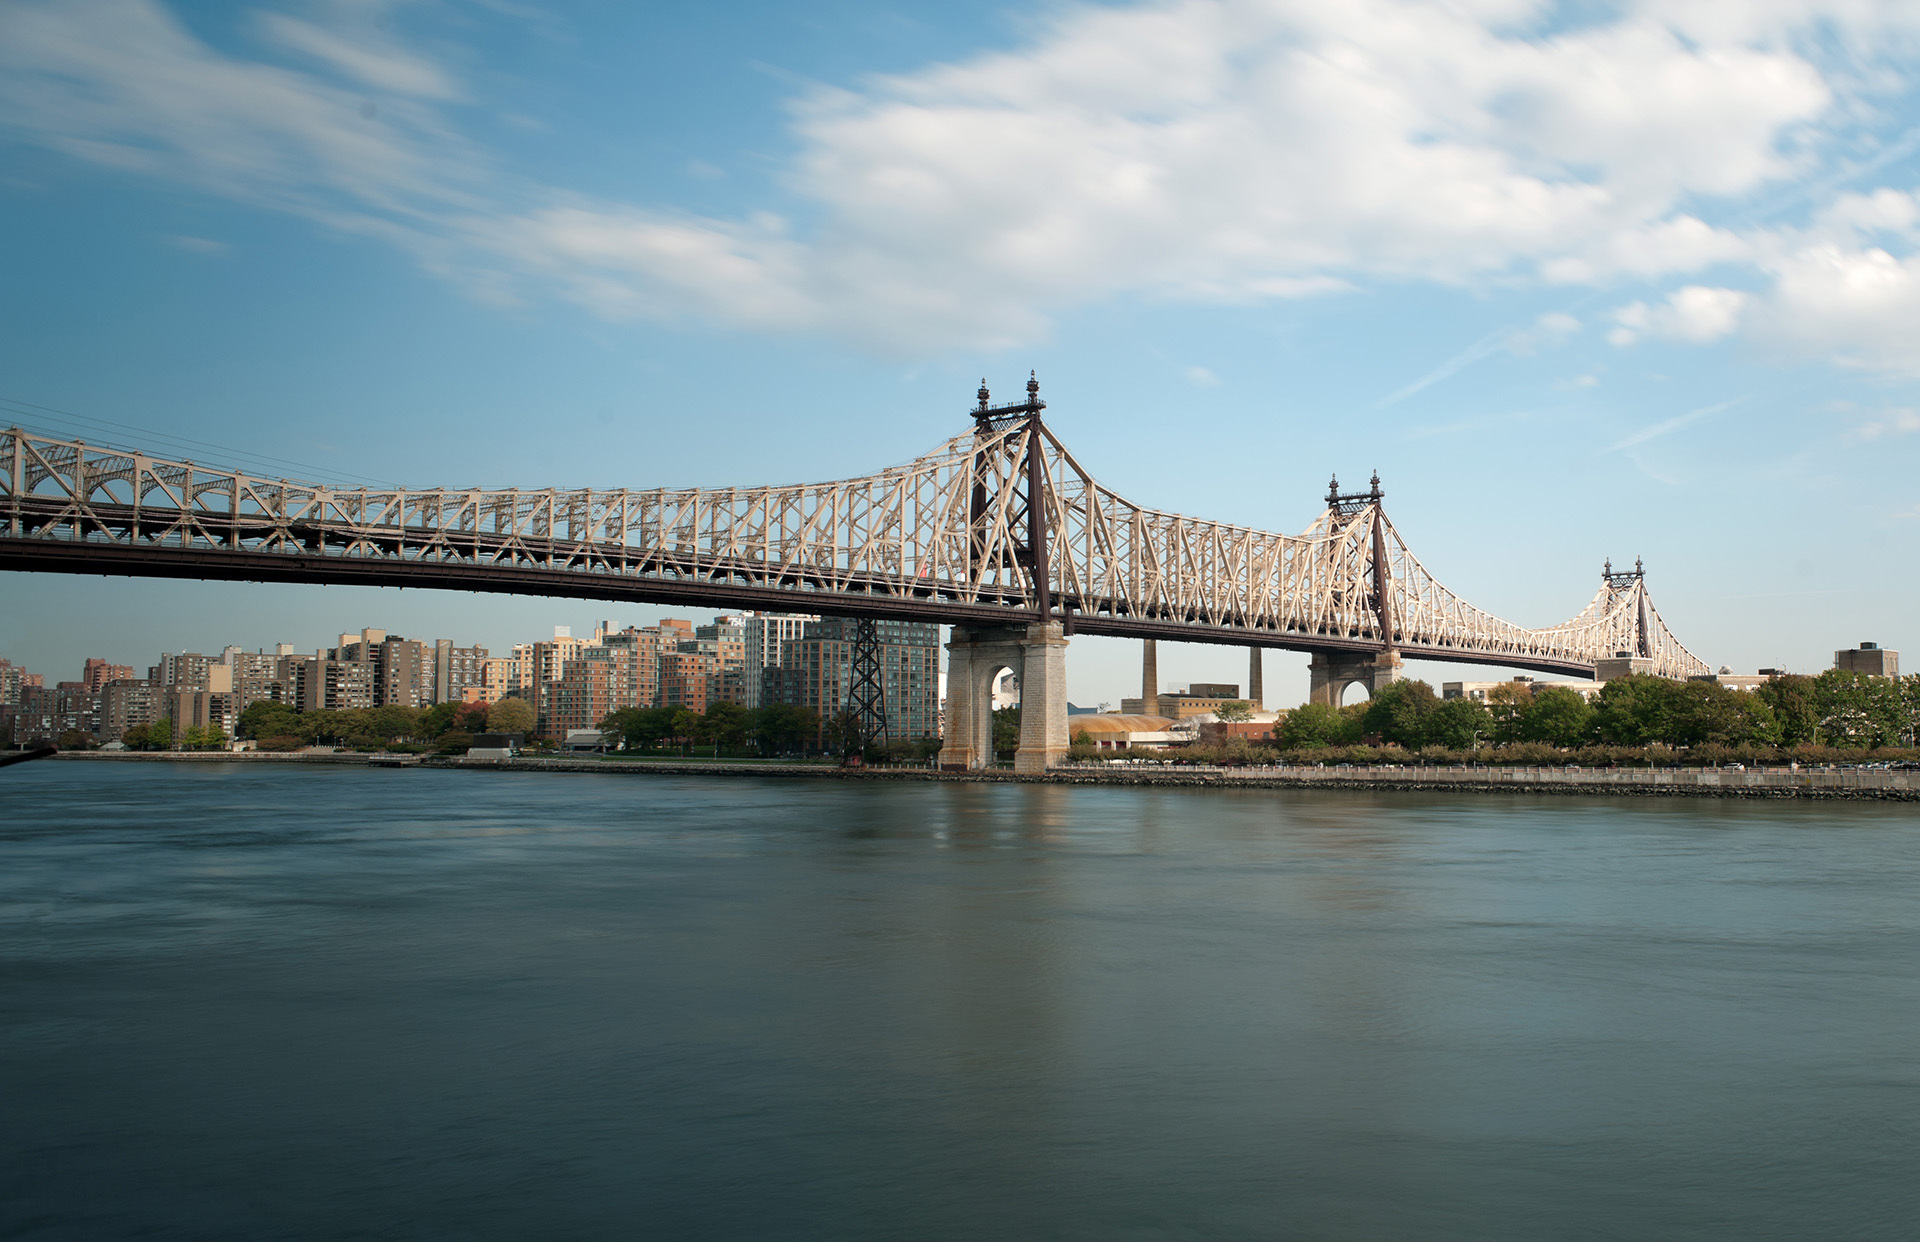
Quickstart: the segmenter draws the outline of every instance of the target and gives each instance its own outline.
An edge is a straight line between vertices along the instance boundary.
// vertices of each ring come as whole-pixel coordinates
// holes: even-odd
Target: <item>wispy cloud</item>
[[[1478,362],[1503,351],[1521,355],[1531,354],[1543,347],[1562,344],[1581,329],[1580,321],[1564,310],[1542,314],[1530,325],[1509,325],[1489,333],[1412,383],[1389,394],[1375,403],[1374,410],[1383,410],[1404,400]]]
[[[1857,427],[1850,437],[1857,440],[1874,440],[1889,436],[1912,434],[1920,431],[1920,411],[1912,408],[1888,409]]]
[[[1452,376],[1461,370],[1502,350],[1518,329],[1510,326],[1498,329],[1482,337],[1420,378],[1380,399],[1374,406],[1374,410],[1384,410]]]
[[[1699,408],[1646,427],[1626,437],[1604,450],[1608,453],[1617,452],[1640,445],[1673,432],[1681,428],[1725,411],[1750,399],[1751,393],[1736,398]]]
[[[1782,246],[1708,225],[1688,213],[1694,201],[1742,202],[1817,167],[1823,129],[1868,77],[1801,48],[1838,21],[1848,48],[1864,48],[1905,10],[1867,5],[1839,17],[1802,0],[1736,9],[1635,5],[1543,40],[1515,29],[1500,5],[1152,0],[1127,7],[1075,5],[1053,9],[1018,46],[797,99],[791,114],[796,151],[783,180],[806,206],[807,231],[765,212],[722,218],[590,197],[509,174],[457,124],[470,92],[449,64],[367,26],[348,5],[321,16],[261,15],[253,28],[285,63],[215,49],[155,0],[13,0],[0,6],[0,127],[13,136],[116,170],[175,181],[404,247],[423,264],[494,300],[556,292],[608,316],[700,317],[764,330],[826,332],[884,349],[913,352],[1034,341],[1061,310],[1118,296],[1239,305],[1407,281],[1478,287],[1663,279],[1713,263],[1759,263]],[[1493,333],[1377,404],[1392,406],[1497,351],[1545,344],[1555,323]],[[1689,320],[1705,334],[1727,318]]]

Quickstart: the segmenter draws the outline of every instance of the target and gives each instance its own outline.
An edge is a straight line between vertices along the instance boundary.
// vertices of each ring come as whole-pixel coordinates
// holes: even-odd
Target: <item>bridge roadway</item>
[[[386,556],[345,555],[344,548],[369,542],[365,530],[311,522],[280,523],[270,528],[292,534],[307,551],[261,551],[240,547],[171,546],[127,540],[139,521],[134,505],[93,504],[90,508],[108,538],[0,538],[0,570],[178,579],[402,587],[712,608],[795,612],[956,625],[1003,626],[1042,621],[1021,596],[1006,603],[962,602],[907,578],[868,582],[869,591],[837,589],[802,570],[783,575],[775,586],[738,582],[749,570],[720,559],[654,553],[638,558],[624,545],[603,545],[593,550],[613,568],[607,572],[488,561],[510,541],[499,535],[476,534],[471,543],[475,560],[407,559],[404,538],[376,539]],[[1053,616],[1066,633],[1363,656],[1377,655],[1384,646],[1371,636],[1274,632],[1251,626],[1229,627],[1174,619],[1092,612],[1074,594],[1055,591]],[[1593,663],[1520,654],[1492,657],[1470,650],[1403,642],[1393,648],[1403,658],[1506,667],[1583,678],[1593,677]],[[69,518],[72,510],[62,502],[23,496],[9,511],[33,535]],[[240,521],[228,526],[238,540],[266,533],[270,524]],[[552,555],[564,563],[580,556],[580,546],[556,542]]]
[[[1398,676],[1402,659],[1435,660],[1592,677],[1597,661],[1629,652],[1645,670],[1676,678],[1708,670],[1676,640],[1651,604],[1642,570],[1603,573],[1599,591],[1571,621],[1535,630],[1514,625],[1468,604],[1428,573],[1387,518],[1377,476],[1367,491],[1344,493],[1331,482],[1323,509],[1302,535],[1284,535],[1144,508],[1099,485],[1043,422],[1037,382],[1029,379],[1024,400],[994,408],[983,383],[971,431],[904,465],[837,482],[772,487],[632,490],[337,487],[278,479],[9,429],[0,433],[0,570],[409,587],[936,622],[949,625],[949,759],[972,767],[989,760],[990,715],[975,704],[997,668],[1019,668],[1031,711],[1023,713],[1022,766],[1037,771],[1065,755],[1064,640],[1075,633],[1311,652],[1314,699],[1335,702],[1354,681],[1375,690]]]

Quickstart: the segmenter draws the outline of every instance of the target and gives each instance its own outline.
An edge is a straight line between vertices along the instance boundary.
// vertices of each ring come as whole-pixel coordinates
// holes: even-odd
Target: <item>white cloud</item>
[[[162,239],[170,246],[193,253],[212,256],[225,253],[229,248],[227,244],[218,240],[188,235],[171,235]]]
[[[449,74],[435,64],[412,54],[370,31],[361,30],[349,35],[288,16],[272,13],[259,15],[260,27],[268,39],[292,50],[306,54],[374,90],[448,102],[466,98]]]
[[[1739,290],[1691,285],[1677,290],[1661,304],[1652,306],[1638,301],[1617,309],[1613,314],[1618,326],[1608,333],[1608,341],[1621,346],[1629,345],[1644,336],[1693,344],[1705,344],[1728,336],[1736,330],[1749,295]]]
[[[1887,409],[1879,415],[1856,428],[1851,438],[1862,440],[1872,440],[1894,435],[1904,435],[1920,432],[1920,411],[1912,408]]]
[[[1847,364],[1920,376],[1920,254],[1898,257],[1881,248],[1821,243],[1779,256],[1768,263],[1775,281],[1765,302],[1757,310],[1754,332],[1784,349],[1831,358]]]
[[[1197,387],[1217,387],[1221,382],[1215,373],[1206,367],[1196,365],[1185,368],[1184,374],[1189,383]]]
[[[1542,349],[1562,345],[1580,331],[1582,326],[1578,319],[1566,312],[1548,312],[1540,316],[1527,328],[1515,330],[1507,336],[1503,346],[1510,352],[1519,356],[1529,356]]]
[[[1115,295],[1234,304],[1317,296],[1380,281],[1601,283],[1696,273],[1719,263],[1761,268],[1779,280],[1762,318],[1771,331],[1834,349],[1811,307],[1874,302],[1804,255],[1822,238],[1853,266],[1906,261],[1858,248],[1861,230],[1912,230],[1913,199],[1873,192],[1837,202],[1804,238],[1706,224],[1699,203],[1743,200],[1808,173],[1825,126],[1869,80],[1808,30],[1868,48],[1913,17],[1897,4],[1647,3],[1580,26],[1552,29],[1553,9],[1530,0],[1446,4],[1391,0],[1190,0],[1060,10],[1022,46],[799,100],[791,121],[800,147],[787,179],[816,223],[802,236],[771,215],[724,220],[578,196],[507,176],[452,126],[447,107],[468,97],[455,73],[363,26],[261,16],[256,29],[309,70],[244,59],[209,48],[154,0],[16,0],[0,9],[0,124],[15,135],[106,166],[175,179],[395,243],[486,297],[551,288],[606,315],[691,316],[767,330],[830,332],[880,348],[914,351],[1013,344],[1043,336],[1055,312]],[[1741,325],[1747,295],[1695,283],[1662,302],[1622,308],[1614,333],[1708,342]],[[1579,328],[1550,317],[1467,350],[1543,348]],[[1892,336],[1856,355],[1883,358]]]

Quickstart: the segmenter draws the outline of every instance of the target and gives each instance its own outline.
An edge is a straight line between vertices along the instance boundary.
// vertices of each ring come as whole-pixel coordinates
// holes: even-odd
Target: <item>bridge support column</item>
[[[1020,739],[1015,758],[1015,772],[1040,772],[1064,762],[1069,746],[1064,656],[1068,643],[1060,623],[1046,622],[1027,626],[1024,646],[1024,665],[1021,677],[1022,706]]]
[[[946,732],[939,758],[941,769],[962,771],[990,767],[994,763],[992,686],[1002,668],[1018,671],[1021,685],[1021,731],[1015,759],[1015,771],[1038,772],[1062,762],[1069,747],[1063,662],[1067,642],[1060,623],[1038,623],[1022,627],[956,626],[952,628],[948,662]]]
[[[1356,654],[1319,652],[1312,655],[1309,666],[1310,678],[1309,702],[1338,708],[1347,686],[1357,683],[1363,685],[1371,697],[1403,676],[1401,659],[1394,651]]]

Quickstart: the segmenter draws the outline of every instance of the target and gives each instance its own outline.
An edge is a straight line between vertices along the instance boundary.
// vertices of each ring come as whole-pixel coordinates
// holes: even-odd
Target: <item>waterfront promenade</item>
[[[1847,799],[1920,801],[1920,771],[1879,768],[1644,768],[1252,765],[1224,767],[1146,762],[1130,765],[1069,765],[1040,774],[991,769],[959,773],[916,767],[843,768],[825,764],[683,759],[620,760],[596,757],[520,757],[507,760],[336,753],[278,753],[64,752],[56,759],[115,763],[180,762],[296,763],[356,766],[426,767],[455,770],[698,776],[750,776],[839,780],[1040,783],[1052,784],[1445,791],[1630,796]]]

